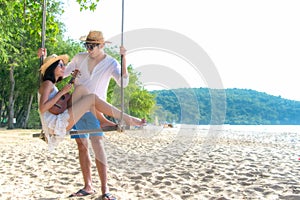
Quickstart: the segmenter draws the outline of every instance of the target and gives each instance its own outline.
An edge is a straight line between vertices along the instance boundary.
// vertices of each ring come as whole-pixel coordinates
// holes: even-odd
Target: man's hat
[[[86,36],[84,36],[80,37],[80,40],[87,43],[93,43],[97,44],[110,43],[110,42],[104,40],[103,33],[100,31],[90,31],[88,35]]]

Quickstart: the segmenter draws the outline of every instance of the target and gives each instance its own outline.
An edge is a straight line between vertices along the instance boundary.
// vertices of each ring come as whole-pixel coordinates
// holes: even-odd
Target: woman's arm
[[[43,113],[49,110],[61,97],[72,89],[72,84],[67,84],[67,85],[63,87],[63,89],[58,92],[52,99],[49,99],[49,95],[50,95],[53,89],[53,83],[50,81],[44,81],[41,86],[39,90],[40,95],[40,99],[39,106],[40,113]]]

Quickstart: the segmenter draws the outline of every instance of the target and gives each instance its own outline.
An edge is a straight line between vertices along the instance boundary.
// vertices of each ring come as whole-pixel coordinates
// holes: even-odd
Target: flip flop
[[[81,189],[79,190],[75,193],[74,193],[67,197],[81,197],[91,195],[95,193],[96,192],[94,189],[94,191],[90,193],[85,191],[84,189]]]
[[[110,193],[106,193],[102,195],[102,200],[118,200],[114,197],[113,197]]]

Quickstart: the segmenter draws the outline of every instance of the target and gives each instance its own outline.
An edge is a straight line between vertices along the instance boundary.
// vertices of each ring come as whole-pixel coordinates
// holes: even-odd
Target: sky
[[[127,64],[132,64],[145,78],[145,87],[149,89],[170,89],[174,87],[202,87],[213,86],[227,88],[234,88],[251,89],[288,99],[300,101],[300,79],[298,74],[300,63],[300,14],[299,10],[300,1],[296,0],[205,0],[124,0],[124,24],[123,29],[124,33],[130,32],[124,36],[124,46],[129,48],[127,54]],[[61,17],[67,28],[67,36],[76,40],[81,36],[87,35],[90,30],[102,30],[106,39],[113,38],[113,45],[121,45],[114,38],[121,34],[122,10],[122,0],[100,0],[96,12],[86,11],[80,12],[78,4],[73,0],[65,0],[66,11]],[[142,39],[148,41],[148,45],[137,43]],[[161,79],[173,79],[171,82],[166,82]],[[199,59],[195,58],[188,55],[198,55]],[[147,33],[137,31],[147,29]],[[153,73],[149,69],[158,70]],[[165,46],[165,41],[170,42]]]

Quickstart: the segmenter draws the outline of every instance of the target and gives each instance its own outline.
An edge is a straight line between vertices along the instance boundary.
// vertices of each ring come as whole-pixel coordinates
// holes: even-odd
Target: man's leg
[[[102,196],[106,196],[106,198],[102,198],[107,200],[112,199],[116,199],[114,196],[109,193],[109,189],[107,184],[108,180],[107,175],[107,168],[108,170],[107,164],[107,160],[104,145],[103,138],[104,134],[103,133],[101,134],[90,134],[90,138],[92,146],[95,156],[95,161],[97,169],[101,184],[101,188]],[[107,119],[102,115],[102,117],[100,117],[100,121],[101,127],[110,126],[112,126],[117,125],[113,122],[112,122]]]
[[[101,183],[101,190],[102,194],[110,193],[109,192],[107,185],[107,165],[106,154],[104,149],[103,138],[102,136],[91,136],[91,142],[95,155],[95,161],[98,173]]]
[[[93,193],[94,191],[92,184],[91,161],[88,145],[89,134],[82,134],[78,135],[72,135],[71,138],[75,139],[78,147],[79,155],[79,160],[82,173],[84,181],[84,186],[83,190],[87,193]],[[94,115],[90,112],[84,114],[80,120],[75,124],[74,129],[81,130],[96,129],[100,129],[100,125],[99,121],[94,117]],[[100,135],[101,137],[104,133],[95,133],[95,135]]]
[[[82,173],[84,182],[84,186],[83,190],[89,193],[91,193],[94,191],[92,185],[91,166],[91,161],[89,152],[88,147],[88,139],[86,138],[77,138],[76,140],[75,138],[78,147],[79,155],[79,160],[80,166]]]
[[[91,143],[95,154],[95,161],[97,169],[101,183],[101,189],[102,195],[107,195],[106,199],[115,199],[109,192],[107,185],[107,163],[106,156],[103,143],[103,139],[104,133],[100,132],[101,133],[95,133],[89,134],[89,138],[91,139]],[[90,112],[87,112],[76,125],[76,129],[82,130],[85,129],[100,129],[100,124],[96,117]],[[85,187],[88,191],[90,185],[91,190],[93,190],[92,186],[91,171],[91,163],[89,153],[87,153],[89,155],[82,156],[82,162],[80,159],[81,167],[85,183]],[[101,123],[104,122],[105,126],[115,125],[114,123],[109,121],[105,118],[101,119]],[[86,151],[88,152],[88,145],[82,145],[82,152]],[[88,135],[77,135],[77,137],[83,137]],[[88,168],[85,162],[90,163]],[[88,157],[89,161],[84,160]],[[81,152],[79,144],[78,146],[80,152]],[[88,169],[90,171],[83,171]],[[76,135],[72,136],[76,138]],[[81,139],[77,139],[75,140],[77,141]]]

